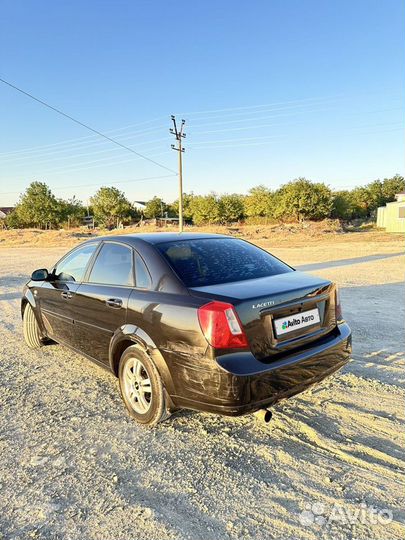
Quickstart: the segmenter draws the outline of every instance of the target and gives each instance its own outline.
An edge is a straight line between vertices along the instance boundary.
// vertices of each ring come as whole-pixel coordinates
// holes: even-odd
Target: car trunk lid
[[[234,305],[246,333],[252,353],[260,360],[272,359],[276,355],[314,340],[330,331],[336,326],[335,305],[335,287],[330,281],[298,271],[284,273],[257,279],[200,287],[189,288],[190,294],[207,299],[207,302],[214,300],[226,301]]]

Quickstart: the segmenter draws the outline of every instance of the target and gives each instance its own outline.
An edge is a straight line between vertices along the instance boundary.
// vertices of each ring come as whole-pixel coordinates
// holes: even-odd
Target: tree
[[[60,214],[60,223],[66,223],[70,226],[77,226],[81,224],[85,213],[85,209],[80,201],[74,196],[66,201],[58,198],[58,210]]]
[[[192,199],[191,204],[191,212],[193,221],[196,225],[209,224],[219,223],[221,218],[220,213],[220,207],[218,199],[215,193],[210,194],[205,196],[196,196]]]
[[[45,183],[36,181],[31,183],[22,196],[13,213],[13,219],[23,226],[45,228],[55,226],[60,223],[60,214],[57,200],[49,188]]]
[[[156,196],[147,202],[144,212],[147,218],[152,218],[163,217],[165,211],[167,207],[161,198]]]
[[[192,218],[192,203],[194,196],[193,192],[189,194],[183,193],[183,215],[184,219],[191,220]],[[177,199],[170,205],[169,210],[169,214],[174,217],[179,217],[179,200]]]
[[[394,177],[385,179],[381,182],[380,180],[376,180],[364,186],[359,186],[353,189],[350,193],[350,197],[352,202],[353,212],[353,217],[360,218],[368,218],[375,214],[377,208],[395,200],[395,195],[405,189],[405,182],[403,177],[399,175],[395,175]]]
[[[12,212],[8,214],[4,220],[4,224],[6,228],[13,229],[23,228],[25,225],[21,220],[16,207]]]
[[[368,208],[370,212],[376,210],[380,206],[384,205],[386,201],[384,197],[383,190],[383,185],[380,180],[376,180],[366,185],[366,189],[368,192]]]
[[[250,189],[248,194],[244,201],[245,210],[245,214],[249,217],[269,217],[272,212],[273,198],[273,194],[268,188],[263,185],[259,185]]]
[[[372,209],[373,209],[371,203],[370,192],[368,188],[364,186],[360,186],[353,189],[350,193],[350,197],[352,202],[353,212],[353,218],[365,218],[370,217]]]
[[[397,173],[394,177],[390,178],[385,178],[382,183],[382,192],[384,199],[384,203],[391,202],[395,200],[395,195],[401,192],[405,191],[405,179]]]
[[[351,192],[346,190],[342,190],[334,193],[333,196],[333,205],[331,213],[331,217],[346,220],[350,220],[353,216],[354,210],[352,201]]]
[[[238,221],[243,218],[244,210],[243,197],[238,194],[223,194],[219,199],[219,210],[220,218],[221,222],[226,223],[230,223]]]
[[[91,199],[91,203],[93,207],[95,220],[101,224],[109,227],[118,226],[120,221],[131,218],[131,205],[125,196],[123,192],[114,187],[101,187]]]
[[[330,216],[333,203],[333,198],[331,190],[324,183],[314,183],[304,178],[299,178],[282,186],[275,194],[273,215],[275,218],[288,219],[293,219],[300,221],[307,219],[319,220]]]

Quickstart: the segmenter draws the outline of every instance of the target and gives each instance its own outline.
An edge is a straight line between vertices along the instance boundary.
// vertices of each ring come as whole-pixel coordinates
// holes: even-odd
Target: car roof
[[[215,238],[230,238],[230,236],[220,234],[200,233],[189,233],[159,232],[157,233],[142,233],[119,235],[110,235],[101,237],[97,237],[97,240],[106,240],[123,241],[136,244],[140,240],[150,244],[157,244],[167,242],[171,242],[187,240],[191,240]]]

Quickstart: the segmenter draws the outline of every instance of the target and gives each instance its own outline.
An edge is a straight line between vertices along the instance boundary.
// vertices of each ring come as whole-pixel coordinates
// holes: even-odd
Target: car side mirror
[[[49,278],[49,274],[47,269],[38,269],[34,271],[31,276],[31,280],[36,281],[45,281]]]

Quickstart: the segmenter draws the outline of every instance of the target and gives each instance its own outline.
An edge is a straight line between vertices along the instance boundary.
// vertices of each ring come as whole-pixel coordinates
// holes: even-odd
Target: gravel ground
[[[404,256],[381,244],[365,256],[356,243],[337,261],[334,246],[308,248],[282,248],[284,260],[340,282],[345,315],[354,333],[353,361],[338,374],[314,389],[276,406],[271,424],[261,424],[253,415],[235,419],[187,411],[178,413],[155,429],[141,428],[128,417],[119,396],[117,381],[112,375],[59,345],[49,345],[38,351],[30,351],[23,342],[19,309],[21,288],[33,268],[49,266],[66,250],[59,248],[1,248],[0,253],[0,539],[81,539],[88,540],[167,539],[287,539],[397,539],[404,537],[403,435],[404,365]],[[370,515],[371,506],[384,514]]]

